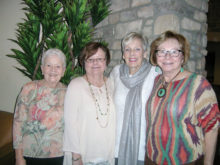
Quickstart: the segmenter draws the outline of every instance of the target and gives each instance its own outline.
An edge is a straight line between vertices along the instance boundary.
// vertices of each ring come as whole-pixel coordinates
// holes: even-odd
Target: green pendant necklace
[[[166,92],[166,88],[163,84],[162,87],[158,90],[157,95],[157,96],[161,98],[161,97],[165,96]]]
[[[169,83],[173,81],[179,74],[181,71],[181,70],[168,82],[165,81],[164,76],[162,77],[163,81],[162,79],[162,84],[161,89],[160,87],[157,93],[157,96],[161,98],[165,96],[166,94],[166,89]]]

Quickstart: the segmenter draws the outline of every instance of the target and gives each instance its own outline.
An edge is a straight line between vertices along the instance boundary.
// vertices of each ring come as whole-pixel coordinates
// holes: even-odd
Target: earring
[[[155,71],[158,72],[160,71],[160,68],[157,66],[156,65]]]
[[[184,72],[184,68],[182,67],[181,66],[180,72]]]

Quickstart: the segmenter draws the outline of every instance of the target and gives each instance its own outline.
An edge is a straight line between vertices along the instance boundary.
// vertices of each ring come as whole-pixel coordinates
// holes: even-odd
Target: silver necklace
[[[108,126],[109,120],[109,114],[110,104],[110,100],[108,91],[105,80],[104,81],[104,82],[106,93],[107,107],[105,112],[101,110],[100,105],[97,98],[96,99],[95,94],[93,90],[91,85],[92,85],[89,81],[87,76],[86,74],[86,78],[89,85],[90,91],[96,106],[96,118],[101,128],[106,128]],[[100,114],[102,116],[107,116],[107,120],[105,124],[102,124],[99,118]]]

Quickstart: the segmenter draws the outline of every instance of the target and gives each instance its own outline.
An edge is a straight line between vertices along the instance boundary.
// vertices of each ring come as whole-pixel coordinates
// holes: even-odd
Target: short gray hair
[[[59,49],[55,48],[51,48],[49,49],[43,53],[41,61],[41,65],[44,65],[45,63],[45,59],[50,56],[55,55],[60,58],[63,64],[63,68],[66,68],[66,57],[63,52]]]
[[[142,43],[142,48],[143,46],[144,51],[146,51],[147,45],[148,44],[147,37],[143,37],[140,33],[135,32],[131,32],[126,35],[125,36],[122,40],[122,53],[124,50],[126,45],[131,41],[135,39],[139,39]]]

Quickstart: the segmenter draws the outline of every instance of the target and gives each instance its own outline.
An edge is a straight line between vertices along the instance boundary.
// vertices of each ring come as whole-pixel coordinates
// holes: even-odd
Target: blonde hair
[[[122,53],[124,50],[126,45],[131,41],[135,39],[139,39],[142,43],[143,50],[146,51],[147,46],[148,42],[147,43],[147,38],[144,37],[140,34],[136,32],[131,32],[127,34],[122,40]]]

